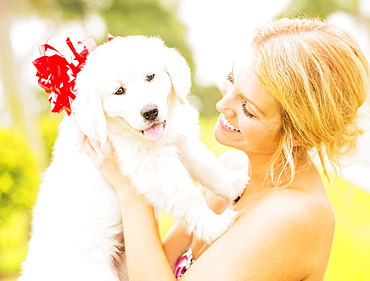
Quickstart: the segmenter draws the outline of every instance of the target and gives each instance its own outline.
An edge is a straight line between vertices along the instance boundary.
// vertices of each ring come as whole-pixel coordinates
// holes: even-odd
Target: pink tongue
[[[155,124],[149,128],[145,130],[144,131],[145,136],[149,139],[154,141],[159,139],[163,136],[164,130],[164,128],[163,123],[158,123],[156,124]]]

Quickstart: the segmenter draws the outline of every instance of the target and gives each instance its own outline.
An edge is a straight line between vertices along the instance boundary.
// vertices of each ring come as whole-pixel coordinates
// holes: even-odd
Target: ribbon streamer
[[[47,43],[39,46],[40,57],[32,61],[37,70],[38,83],[40,87],[44,89],[49,95],[48,99],[51,104],[51,112],[59,113],[64,110],[69,116],[71,113],[71,102],[76,98],[76,93],[74,89],[76,76],[82,68],[89,53],[95,49],[97,45],[93,39],[88,39],[78,43],[77,46],[82,45],[82,51],[78,52],[68,37],[66,40],[67,45],[73,53],[73,56],[70,63],[56,48]]]

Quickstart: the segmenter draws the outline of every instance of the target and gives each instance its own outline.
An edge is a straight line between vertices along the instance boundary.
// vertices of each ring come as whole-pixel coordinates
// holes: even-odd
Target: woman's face
[[[278,106],[271,94],[267,90],[263,88],[257,77],[252,70],[250,57],[244,57],[235,61],[231,72],[221,87],[223,98],[217,103],[216,108],[221,114],[218,121],[215,126],[215,138],[222,144],[236,148],[244,151],[248,154],[273,154],[277,148],[278,142],[278,132],[281,121],[281,116],[279,112]]]

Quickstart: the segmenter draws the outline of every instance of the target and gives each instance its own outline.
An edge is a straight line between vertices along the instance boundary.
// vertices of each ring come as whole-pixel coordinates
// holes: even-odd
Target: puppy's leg
[[[189,233],[193,233],[196,237],[210,243],[219,237],[228,229],[230,224],[236,213],[230,210],[226,211],[219,215],[214,213],[208,206],[201,191],[194,185],[186,169],[178,159],[174,157],[158,157],[155,162],[162,166],[153,167],[153,163],[142,163],[136,176],[131,177],[134,184],[140,193],[142,193],[157,210],[164,210],[168,213],[172,214],[174,218],[184,223],[186,228]]]
[[[186,167],[191,175],[203,185],[210,189],[216,194],[226,199],[231,202],[238,198],[243,192],[249,180],[248,173],[248,158],[244,152],[237,150],[233,150],[226,153],[227,157],[221,157],[220,160],[226,163],[221,164],[214,155],[204,144],[197,140],[187,140],[181,147],[182,151],[181,156],[183,163]]]

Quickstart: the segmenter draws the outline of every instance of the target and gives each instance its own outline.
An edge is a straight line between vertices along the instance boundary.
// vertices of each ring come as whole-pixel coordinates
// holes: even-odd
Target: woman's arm
[[[127,265],[130,281],[142,281],[159,280],[174,281],[175,279],[163,249],[153,209],[141,196],[133,193],[131,198],[124,196],[119,196],[122,216],[122,221],[124,232]],[[131,184],[130,189],[135,189]]]
[[[113,147],[109,141],[102,149],[99,142],[86,139],[86,146],[87,152],[104,177],[115,190],[119,200],[121,211],[125,245],[127,265],[130,281],[156,281],[160,280],[167,281],[176,281],[162,246],[157,224],[152,206],[139,194],[128,178],[121,174]]]
[[[177,260],[180,256],[182,254],[189,248],[192,242],[193,236],[187,233],[186,229],[185,229],[180,221],[176,221],[169,230],[163,240],[163,248],[167,257],[169,263],[172,269]]]

